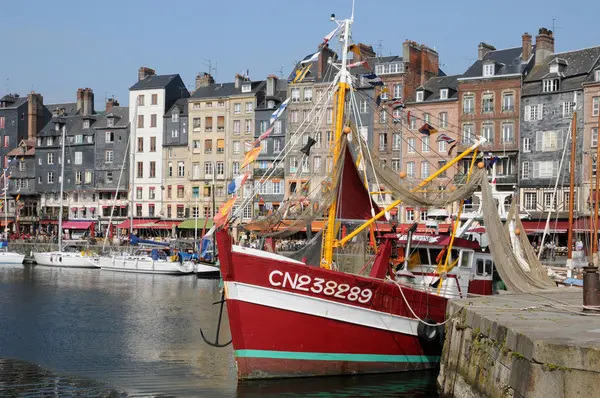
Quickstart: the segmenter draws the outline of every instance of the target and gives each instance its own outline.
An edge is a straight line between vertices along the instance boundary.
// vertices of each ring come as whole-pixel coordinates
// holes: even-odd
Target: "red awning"
[[[527,233],[543,233],[546,225],[546,220],[541,220],[531,221],[523,220],[522,223]],[[566,233],[568,229],[568,221],[564,221],[550,220],[549,227],[549,232],[558,233]]]
[[[134,219],[134,220],[133,224],[134,228],[139,228],[140,225],[143,225],[149,223],[154,223],[158,221],[159,220],[145,219]],[[124,229],[129,229],[130,227],[130,219],[128,219],[124,221],[117,225],[117,228]]]
[[[481,226],[476,226],[478,227],[473,227],[468,230],[467,232],[470,233],[484,233],[486,232],[485,227]]]
[[[95,222],[89,221],[67,221],[62,224],[62,228],[64,229],[77,230],[86,230],[90,228],[90,226]]]
[[[179,221],[164,221],[160,220],[162,221],[152,221],[145,223],[137,225],[134,222],[134,226],[141,229],[148,228],[146,229],[151,229],[170,230],[174,227],[175,227],[181,222]]]

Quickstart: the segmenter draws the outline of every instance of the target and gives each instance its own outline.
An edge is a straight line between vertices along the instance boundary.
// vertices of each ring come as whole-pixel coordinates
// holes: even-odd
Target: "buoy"
[[[406,172],[402,171],[399,173],[399,177],[402,179],[406,178],[407,174]]]
[[[518,235],[516,236],[520,235],[520,229],[519,228],[515,228],[515,235]]]
[[[349,126],[345,126],[343,129],[343,133],[346,134],[352,133],[350,132],[352,131],[351,128]]]
[[[484,162],[479,162],[478,161],[477,166],[479,169],[483,169],[485,166]]]
[[[456,187],[454,186],[450,186],[450,191],[452,191],[452,192],[456,190]]]

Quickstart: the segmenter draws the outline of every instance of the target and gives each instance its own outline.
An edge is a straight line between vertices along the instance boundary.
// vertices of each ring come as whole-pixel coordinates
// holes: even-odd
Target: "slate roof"
[[[268,100],[275,100],[275,107],[277,107],[285,100],[287,96],[287,92],[288,82],[283,79],[278,79],[276,86],[275,95],[271,97],[263,97],[260,103],[257,105],[256,110],[260,110],[275,109],[273,108],[269,108],[265,105],[267,105]],[[266,91],[266,84],[265,89]]]
[[[181,80],[178,74],[173,74],[169,75],[156,75],[146,76],[144,79],[140,80],[130,87],[130,90],[138,90],[157,89],[164,88],[171,83],[177,79]]]
[[[558,92],[570,91],[574,90],[581,89],[583,83],[590,80],[590,76],[593,80],[593,70],[599,65],[600,57],[600,46],[561,53],[556,53],[548,57],[542,64],[533,66],[530,72],[525,78],[523,84],[522,95],[535,95],[543,92],[542,80],[546,77],[550,77],[549,67],[556,57],[566,61],[567,65],[561,71],[562,76]]]
[[[235,83],[218,83],[205,87],[201,87],[196,90],[190,98],[191,99],[197,99],[220,98],[229,97],[235,89]]]
[[[63,116],[52,116],[48,123],[43,127],[38,136],[60,136],[63,132],[55,130],[55,122],[60,119],[62,121],[66,124],[67,136],[71,136],[79,134],[89,135],[93,134],[93,129],[97,124],[97,119],[100,115],[97,114],[84,116],[76,113],[77,103],[65,103],[63,104],[51,104],[46,107],[52,112],[58,108],[64,108],[65,112]],[[83,121],[84,117],[91,118],[89,129],[83,129]]]
[[[235,83],[234,85],[234,89],[231,95],[232,96],[247,96],[250,94],[255,94],[260,91],[266,87],[266,81],[242,81],[239,87],[235,89]],[[244,84],[248,84],[249,82],[251,85],[251,90],[252,91],[243,93],[242,91],[242,87]]]
[[[529,60],[522,61],[521,57],[522,51],[522,47],[515,47],[506,49],[491,51],[481,60],[478,60],[473,63],[461,77],[466,78],[483,77],[483,65],[487,62],[494,62],[496,66],[495,76],[499,76],[519,73],[523,72]],[[535,54],[535,45],[531,53]]]
[[[9,105],[4,108],[0,108],[1,109],[15,109],[27,102],[28,98],[27,96],[23,97],[14,97],[11,95],[4,95],[0,100],[1,101],[13,101],[15,102]]]
[[[168,110],[165,114],[164,117],[166,118],[170,118],[173,111],[176,107],[180,110],[180,116],[184,117],[188,116],[188,105],[187,107],[188,99],[186,98],[181,98],[183,99],[178,99]]]
[[[100,114],[96,114],[96,122],[92,125],[93,129],[105,129],[122,128],[126,127],[129,123],[129,107],[114,106],[109,113],[104,112]],[[114,117],[113,118],[113,126],[109,127],[107,121],[110,116]]]
[[[7,155],[8,156],[34,156],[35,154],[35,149],[36,141],[34,140],[22,140],[18,147],[10,151]],[[23,153],[21,145],[21,143],[25,144],[26,151],[27,152]]]
[[[422,86],[416,89],[415,93],[406,98],[406,103],[412,103],[416,102],[416,91],[424,90],[424,100],[418,103],[424,103],[436,101],[454,101],[458,99],[458,78],[462,77],[462,75],[453,75],[451,76],[440,76],[431,78]],[[440,89],[448,89],[448,99],[440,99]]]

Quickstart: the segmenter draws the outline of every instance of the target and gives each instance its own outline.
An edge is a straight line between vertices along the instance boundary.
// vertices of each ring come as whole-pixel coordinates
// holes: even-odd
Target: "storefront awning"
[[[192,219],[188,219],[180,223],[177,227],[177,228],[182,229],[195,229],[197,224],[197,228],[200,230],[203,228],[211,228],[213,224],[213,220],[209,219],[199,218],[198,220]]]
[[[154,223],[160,220],[155,219],[153,220],[151,219],[134,219],[133,222],[133,227],[135,228],[139,228],[141,224],[142,225],[149,223]],[[117,225],[117,228],[124,229],[129,229],[130,227],[130,219],[126,219],[126,220]]]
[[[4,227],[11,224],[13,221],[11,220],[7,220],[5,223],[5,220],[0,220],[0,226]]]
[[[75,230],[86,230],[90,228],[90,226],[95,222],[91,221],[64,221],[62,225],[63,230],[64,229]]]
[[[534,221],[522,220],[523,227],[524,227],[527,233],[543,233],[545,229],[546,225],[546,220],[538,220]],[[568,221],[554,220],[550,220],[549,227],[549,232],[554,233],[566,233],[568,229]]]

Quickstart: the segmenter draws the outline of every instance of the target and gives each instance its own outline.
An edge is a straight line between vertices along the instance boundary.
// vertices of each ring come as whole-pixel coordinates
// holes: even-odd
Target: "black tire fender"
[[[417,329],[417,334],[420,339],[424,341],[429,342],[440,341],[441,328],[444,326],[437,325],[437,322],[428,318],[426,318],[419,322]],[[431,325],[435,325],[437,326],[429,326]],[[443,338],[441,341],[443,342]]]

